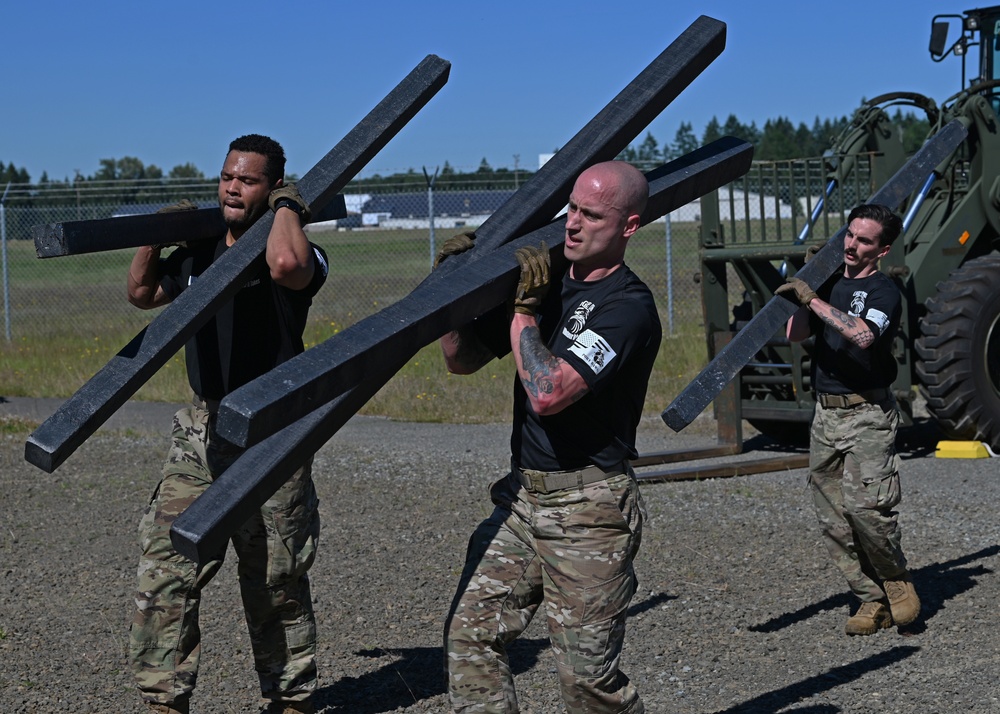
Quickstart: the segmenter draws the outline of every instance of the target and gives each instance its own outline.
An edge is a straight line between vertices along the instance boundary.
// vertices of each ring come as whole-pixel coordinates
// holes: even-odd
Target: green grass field
[[[67,397],[76,391],[156,315],[128,305],[125,294],[125,280],[132,250],[39,260],[30,241],[9,241],[7,251],[12,339],[0,348],[0,396]],[[429,237],[426,230],[359,230],[310,234],[310,238],[325,249],[330,259],[330,278],[314,302],[305,337],[307,348],[324,341],[354,323],[401,299],[427,275],[430,265]],[[626,261],[650,286],[661,310],[664,338],[648,391],[647,410],[662,410],[705,364],[706,352],[701,323],[700,294],[691,277],[697,269],[697,228],[692,223],[672,225],[672,283],[675,299],[668,303],[664,225],[644,227],[631,241]],[[492,363],[475,375],[460,377],[446,374],[437,344],[424,347],[369,403],[362,412],[418,421],[501,421],[509,419],[513,369],[511,358]],[[179,352],[136,394],[139,399],[180,402],[190,398],[182,356]],[[668,333],[672,305],[674,333]],[[438,230],[438,242],[451,234]]]

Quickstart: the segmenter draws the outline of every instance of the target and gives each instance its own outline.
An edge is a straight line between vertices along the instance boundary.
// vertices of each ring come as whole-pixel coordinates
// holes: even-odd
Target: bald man
[[[623,262],[627,243],[639,228],[649,189],[643,174],[625,162],[606,162],[590,167],[578,177],[569,199],[563,251],[570,268],[550,291],[549,254],[545,246],[518,250],[521,274],[506,335],[518,369],[514,390],[511,472],[490,487],[495,510],[472,534],[461,580],[445,629],[450,701],[455,712],[518,712],[517,696],[505,649],[525,628],[543,604],[567,712],[644,712],[637,690],[619,668],[627,609],[637,585],[632,563],[639,547],[645,508],[629,461],[637,456],[634,439],[662,330],[651,291]],[[446,334],[441,343],[448,370],[459,375],[474,372],[508,347],[477,325]],[[474,245],[474,235],[466,234],[446,241],[437,262]]]

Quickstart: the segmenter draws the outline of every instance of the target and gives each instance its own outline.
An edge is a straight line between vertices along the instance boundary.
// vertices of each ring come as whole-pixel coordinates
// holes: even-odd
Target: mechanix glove
[[[178,212],[192,210],[197,210],[198,206],[190,200],[185,198],[173,204],[162,207],[156,211],[157,214],[161,214]]]
[[[287,206],[298,213],[303,224],[308,222],[311,214],[309,207],[301,196],[295,184],[287,184],[275,189],[270,192],[268,201],[270,209],[274,211],[283,206]]]
[[[775,295],[793,293],[800,305],[807,307],[812,300],[818,297],[816,292],[804,281],[796,277],[787,278],[786,282],[775,290]]]
[[[454,236],[444,241],[434,260],[433,268],[435,269],[447,258],[464,252],[474,247],[474,242],[476,237],[474,232],[469,231]]]
[[[528,247],[520,248],[515,252],[515,256],[521,268],[521,273],[514,300],[514,312],[524,314],[532,315],[536,313],[549,289],[550,279],[550,253],[543,240],[538,249]]]
[[[186,211],[197,210],[198,206],[190,200],[185,198],[175,203],[162,207],[155,212],[158,214],[162,214],[182,212]],[[169,242],[171,243],[154,244],[152,248],[159,250],[169,247],[178,246],[185,246],[184,242]]]

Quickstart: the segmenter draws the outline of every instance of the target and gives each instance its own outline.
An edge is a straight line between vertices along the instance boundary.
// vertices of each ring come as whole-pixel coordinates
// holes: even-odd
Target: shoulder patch
[[[889,316],[883,312],[873,308],[868,310],[863,318],[876,324],[878,327],[880,336],[883,332],[884,333],[889,324],[890,320]]]
[[[597,374],[614,359],[616,353],[605,339],[591,330],[587,329],[575,337],[574,342],[568,349],[578,357]]]

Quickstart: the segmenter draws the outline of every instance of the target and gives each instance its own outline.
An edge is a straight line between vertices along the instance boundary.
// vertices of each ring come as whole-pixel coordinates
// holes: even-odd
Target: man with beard
[[[795,298],[802,307],[787,322],[787,337],[794,342],[816,335],[812,366],[817,403],[811,429],[809,484],[825,543],[862,605],[846,622],[847,635],[871,635],[884,628],[912,623],[920,612],[920,603],[906,566],[895,508],[902,499],[895,442],[899,416],[891,387],[898,369],[891,350],[901,318],[901,297],[893,281],[878,270],[878,260],[887,255],[903,224],[888,207],[864,203],[850,212],[843,248],[844,270],[815,292],[801,279],[791,278],[775,292]]]
[[[169,536],[170,525],[243,451],[217,436],[214,423],[221,398],[304,350],[302,336],[312,299],[328,275],[326,253],[308,241],[302,229],[309,209],[293,185],[283,185],[285,158],[281,145],[266,136],[246,135],[231,142],[220,176],[218,198],[228,232],[217,240],[179,246],[163,259],[159,245],[138,249],[128,274],[128,301],[143,309],[158,308],[174,299],[196,280],[270,208],[275,212],[263,262],[232,299],[189,341],[185,348],[188,379],[194,393],[193,404],[175,414],[170,447],[160,481],[139,526],[141,549],[135,614],[130,630],[129,656],[140,694],[151,710],[165,714],[187,713],[196,682],[200,651],[198,616],[201,591],[222,565],[225,549],[204,562],[193,562],[175,551]],[[316,631],[307,573],[314,559],[319,535],[319,518],[309,459],[231,539],[238,558],[239,584],[262,693],[270,712],[313,712],[311,698],[316,686]],[[188,202],[165,208],[175,211],[194,206]]]

